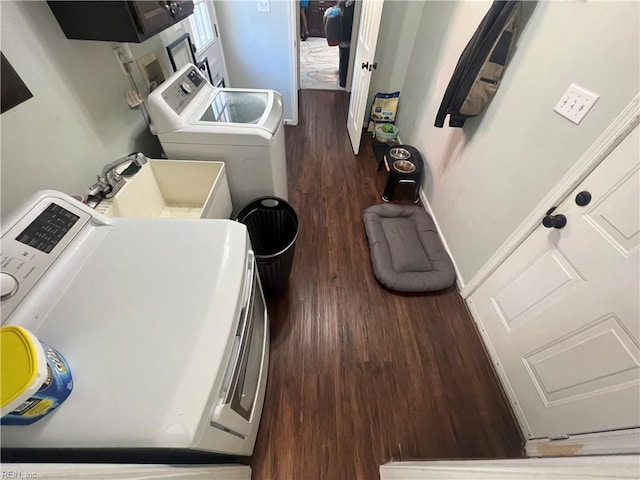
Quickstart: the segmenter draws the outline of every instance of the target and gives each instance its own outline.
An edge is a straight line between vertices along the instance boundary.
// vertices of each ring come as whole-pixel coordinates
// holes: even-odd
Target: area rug
[[[339,84],[338,78],[339,58],[339,49],[337,46],[329,47],[325,38],[312,37],[308,37],[306,41],[301,41],[300,58],[300,89],[307,89],[338,90],[345,90]]]

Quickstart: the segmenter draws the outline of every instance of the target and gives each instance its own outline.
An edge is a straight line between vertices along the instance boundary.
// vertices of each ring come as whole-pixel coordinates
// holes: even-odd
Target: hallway
[[[348,93],[327,91],[301,91],[300,125],[286,128],[290,202],[299,214],[300,231],[287,295],[269,303],[271,327],[271,359],[265,406],[254,454],[250,461],[254,478],[262,480],[377,479],[379,465],[392,460],[451,458],[501,458],[522,456],[522,440],[466,306],[455,288],[433,294],[419,295],[400,294],[383,289],[373,276],[361,214],[367,206],[380,203],[386,174],[378,171],[368,138],[363,140],[360,156],[353,156],[344,123],[347,115]]]

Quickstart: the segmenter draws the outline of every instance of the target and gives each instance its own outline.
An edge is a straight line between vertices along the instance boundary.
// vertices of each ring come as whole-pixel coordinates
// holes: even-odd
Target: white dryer
[[[174,74],[150,94],[147,101],[148,110],[152,121],[151,131],[158,136],[167,156],[171,158],[196,160],[223,161],[226,166],[230,192],[235,212],[258,196],[273,195],[288,200],[282,95],[272,90],[214,88],[194,65],[186,65]]]
[[[61,352],[69,364],[74,382],[72,393],[56,410],[29,426],[0,426],[3,449],[51,450],[142,451],[213,452],[236,455],[250,455],[254,447],[264,401],[269,359],[269,319],[245,225],[228,220],[108,218],[62,193],[47,191],[38,193],[24,208],[2,222],[0,294],[2,325],[19,325],[33,332],[37,338]]]

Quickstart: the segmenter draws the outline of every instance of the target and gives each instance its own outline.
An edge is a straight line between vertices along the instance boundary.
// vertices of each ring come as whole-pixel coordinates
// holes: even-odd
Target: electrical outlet
[[[257,0],[258,2],[258,12],[264,12],[269,13],[270,11],[270,0]]]
[[[600,97],[596,94],[588,91],[572,83],[568,89],[555,106],[554,111],[576,124],[579,124]]]

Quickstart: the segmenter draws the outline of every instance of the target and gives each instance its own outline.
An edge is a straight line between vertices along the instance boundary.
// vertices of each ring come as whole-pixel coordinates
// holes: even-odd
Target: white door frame
[[[354,47],[357,43],[358,30],[359,28],[362,1],[356,1],[354,9],[354,13],[352,29],[351,44]],[[344,91],[350,94],[355,60],[355,47],[350,49],[346,82]],[[299,27],[300,23],[300,19],[299,10],[294,13],[293,23],[291,29],[294,33],[294,38],[296,42],[300,42],[300,31]],[[295,59],[296,64],[295,73],[297,89],[298,91],[300,88],[300,51],[299,53],[300,44],[298,43],[297,44]]]
[[[294,126],[298,124],[299,120],[299,80],[300,72],[299,43],[300,39],[299,34],[299,25],[300,21],[299,2],[290,0],[288,2],[290,20],[289,37],[290,50],[289,53],[294,62],[294,66],[290,80],[292,96],[292,119],[283,121],[285,124]]]
[[[295,42],[297,43],[294,60],[295,64],[294,74],[297,87],[296,92],[296,101],[299,94],[300,88],[301,64],[300,60],[301,50],[300,40],[301,41],[300,35],[301,19],[300,10],[298,1],[296,1],[298,8],[294,10],[294,15],[292,19],[292,23],[290,29],[293,33]]]
[[[350,45],[354,47],[350,49],[347,74],[345,87],[345,91],[349,93],[351,92],[351,86],[353,77],[355,62],[355,50],[357,47],[357,41],[360,24],[360,18],[362,6],[362,1],[356,1],[354,8],[354,13],[352,29],[352,35],[350,41]]]
[[[354,55],[356,64],[353,74],[346,125],[353,151],[356,156],[359,152],[367,109],[367,102],[373,70],[376,68],[375,57],[380,25],[383,12],[384,0],[362,0],[361,11],[359,17],[359,23]],[[357,67],[362,63],[362,68]]]
[[[558,204],[595,169],[640,122],[640,94],[637,94],[629,104],[581,157],[573,167],[569,170],[555,187],[548,193],[483,266],[465,285],[460,291],[461,296],[466,299],[494,272],[539,225],[549,206]]]

